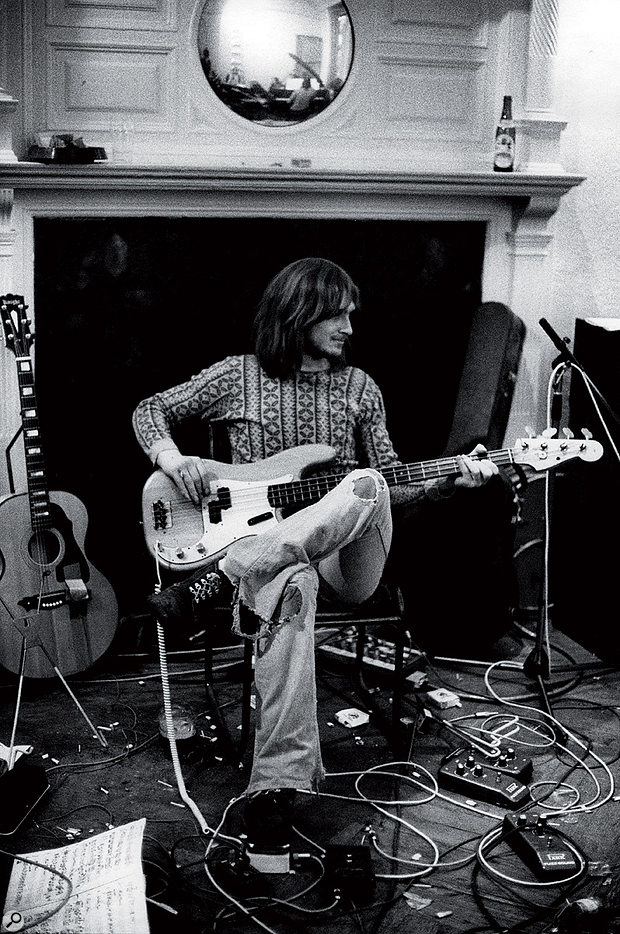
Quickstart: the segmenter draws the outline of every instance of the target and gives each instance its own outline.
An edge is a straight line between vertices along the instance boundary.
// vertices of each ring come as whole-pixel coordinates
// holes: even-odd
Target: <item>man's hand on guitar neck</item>
[[[498,466],[487,457],[487,450],[482,444],[478,444],[469,455],[459,455],[455,458],[462,474],[455,478],[454,486],[464,488],[473,488],[482,486],[498,473]]]
[[[210,492],[209,481],[204,469],[204,460],[196,456],[184,455],[176,448],[162,450],[157,456],[155,466],[160,469],[172,480],[184,496],[198,506],[204,497]]]

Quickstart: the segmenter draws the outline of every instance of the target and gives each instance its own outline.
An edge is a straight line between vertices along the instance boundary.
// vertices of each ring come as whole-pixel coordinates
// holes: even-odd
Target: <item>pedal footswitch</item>
[[[533,815],[528,819],[527,814],[514,815],[508,814],[504,816],[503,829],[505,841],[523,860],[539,879],[550,879],[571,877],[579,868],[576,856],[556,831],[547,824],[547,814]]]

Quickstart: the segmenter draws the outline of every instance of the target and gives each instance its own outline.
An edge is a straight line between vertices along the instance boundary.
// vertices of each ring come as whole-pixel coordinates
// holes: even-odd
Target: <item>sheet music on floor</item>
[[[22,927],[39,934],[126,934],[148,934],[149,929],[146,905],[145,884],[141,855],[146,819],[140,819],[63,847],[31,853],[19,854],[39,865],[23,862],[16,857],[13,864],[3,911],[2,931],[19,931]],[[72,884],[71,894],[67,901],[68,885],[62,877],[42,867],[50,867],[68,878]],[[47,917],[54,908],[59,908],[51,917]],[[17,915],[24,920],[16,924]]]

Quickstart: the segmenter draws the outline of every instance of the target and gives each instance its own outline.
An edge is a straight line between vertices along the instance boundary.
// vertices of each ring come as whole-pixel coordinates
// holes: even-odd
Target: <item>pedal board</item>
[[[579,869],[576,856],[554,829],[548,826],[546,815],[531,815],[530,820],[525,813],[517,816],[506,814],[503,823],[503,830],[505,841],[523,860],[539,879],[545,879],[571,876]]]
[[[393,672],[395,667],[395,642],[366,633],[364,642],[362,663],[366,666],[388,672]],[[318,651],[327,656],[346,661],[354,661],[357,657],[357,631],[355,627],[350,627],[339,633],[337,641],[327,642],[317,646]],[[403,651],[403,665],[411,667],[419,662],[420,668],[424,663],[424,657],[420,651],[404,646]],[[408,680],[412,680],[411,675],[407,675]]]
[[[518,754],[513,746],[506,744],[500,744],[494,753],[485,753],[480,749],[475,749],[471,747],[461,747],[450,754],[447,760],[459,759],[471,768],[475,765],[477,759],[484,762],[487,768],[515,778],[525,784],[531,780],[533,769],[533,764],[531,759]]]
[[[530,791],[526,784],[510,773],[506,774],[497,768],[491,768],[484,755],[477,759],[474,755],[467,754],[464,758],[452,755],[440,766],[438,777],[440,786],[472,798],[484,800],[511,809],[519,808],[530,800]]]

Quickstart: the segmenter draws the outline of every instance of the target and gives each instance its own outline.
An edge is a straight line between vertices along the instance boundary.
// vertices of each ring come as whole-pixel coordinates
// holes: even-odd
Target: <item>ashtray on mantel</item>
[[[26,157],[27,161],[49,164],[90,164],[107,161],[107,155],[105,149],[101,147],[86,146],[71,143],[58,146],[54,145],[47,146],[33,145],[29,148]]]

